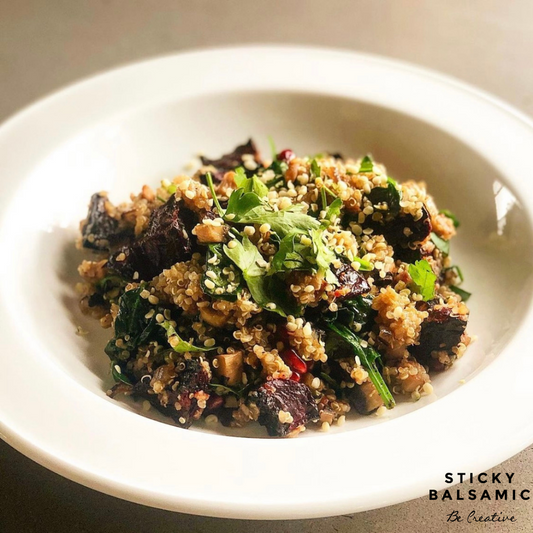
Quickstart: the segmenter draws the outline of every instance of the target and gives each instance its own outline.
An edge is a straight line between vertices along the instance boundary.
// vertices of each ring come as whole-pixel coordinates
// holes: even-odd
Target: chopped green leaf
[[[461,297],[462,301],[466,302],[471,296],[473,294],[456,286],[451,285],[453,286],[450,286],[450,289]]]
[[[372,264],[370,262],[359,257],[355,257],[354,256],[353,261],[359,264],[359,270],[362,271],[372,271],[374,268]]]
[[[414,264],[409,264],[409,274],[418,291],[422,296],[425,302],[430,300],[434,297],[435,289],[435,284],[437,277],[433,271],[430,264],[424,259],[416,261]]]
[[[444,214],[444,215],[452,220],[455,228],[457,228],[460,226],[460,222],[452,212],[446,209],[442,209],[444,210],[440,210],[439,213]]]
[[[339,198],[335,198],[335,200],[331,203],[327,209],[326,214],[324,218],[324,223],[331,224],[334,217],[340,216],[341,209],[343,204],[342,200]]]
[[[316,159],[313,159],[311,162],[311,170],[313,177],[317,178],[321,176],[321,169]]]
[[[201,286],[204,293],[209,295],[214,298],[231,301],[235,301],[242,288],[242,278],[239,271],[234,271],[232,280],[223,272],[229,268],[234,268],[233,264],[223,252],[222,244],[212,244],[208,246],[206,254],[206,272],[202,273]],[[207,272],[212,273],[207,277]]]
[[[450,249],[450,245],[449,241],[443,239],[433,232],[431,232],[431,240],[435,245],[441,252],[445,256],[449,255]]]
[[[243,397],[243,393],[247,387],[237,388],[239,387],[232,387],[225,385],[217,383],[211,382],[208,386],[213,389],[215,393],[221,396],[228,394],[233,394],[239,398]]]
[[[361,173],[365,173],[372,172],[373,170],[373,163],[370,157],[367,154],[362,160],[360,166],[359,172]]]
[[[244,188],[245,184],[248,182],[248,178],[243,167],[237,167],[234,172],[235,172],[234,180],[237,186],[237,188]]]
[[[313,252],[314,252],[319,273],[324,274],[330,269],[331,263],[335,260],[336,256],[334,252],[326,246],[322,238],[324,233],[322,228],[319,228],[311,230],[311,237],[313,245]]]
[[[299,314],[299,310],[295,304],[288,299],[286,289],[281,281],[273,276],[267,276],[266,262],[255,245],[245,236],[242,242],[236,241],[236,245],[232,248],[224,245],[224,253],[241,269],[242,273],[253,299],[259,306],[283,316],[290,314]]]
[[[181,353],[190,352],[206,352],[212,350],[217,348],[215,347],[211,347],[207,348],[203,347],[197,347],[181,338],[176,331],[169,321],[165,321],[159,325],[166,330],[169,343],[175,352]],[[170,339],[173,338],[172,344]]]
[[[358,336],[345,326],[341,324],[331,324],[327,326],[341,337],[353,348],[355,355],[359,357],[362,365],[368,373],[371,380],[381,397],[388,410],[395,406],[395,401],[382,376],[379,372],[376,363],[382,357],[375,349],[368,345],[363,348],[362,341]]]
[[[447,271],[452,271],[456,273],[456,274],[459,278],[461,283],[464,281],[464,277],[462,271],[459,266],[455,265],[452,266],[444,270]]]
[[[227,221],[234,222],[239,222],[241,217],[245,216],[249,212],[256,207],[262,206],[261,198],[254,192],[246,192],[241,187],[231,194],[230,199],[229,197],[227,208],[223,216]]]

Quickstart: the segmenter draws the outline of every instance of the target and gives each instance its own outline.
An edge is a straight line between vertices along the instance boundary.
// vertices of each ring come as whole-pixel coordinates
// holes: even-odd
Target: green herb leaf
[[[224,216],[225,219],[230,222],[239,222],[241,218],[251,211],[254,207],[262,206],[261,198],[254,192],[246,192],[241,187],[231,194]]]
[[[462,301],[466,302],[471,296],[473,294],[456,286],[451,285],[453,286],[450,286],[450,289],[461,297]]]
[[[238,244],[232,248],[224,245],[224,252],[241,270],[249,290],[255,302],[260,306],[268,310],[284,316],[291,314],[299,314],[299,310],[297,306],[288,299],[286,289],[282,282],[273,276],[269,276],[266,268],[264,259],[255,245],[245,236],[242,242],[234,241]],[[275,304],[274,308],[268,304]]]
[[[446,269],[445,268],[445,272],[450,271],[454,271],[459,278],[461,283],[464,281],[464,277],[462,271],[458,265],[454,265],[450,267]]]
[[[205,352],[216,349],[216,347],[211,347],[207,348],[203,347],[197,347],[181,338],[176,331],[169,321],[165,321],[159,325],[166,330],[169,341],[171,337],[175,337],[178,341],[173,345],[171,344],[172,349],[176,352],[180,353],[191,352]]]
[[[234,172],[235,172],[234,180],[237,186],[237,188],[244,188],[245,184],[248,182],[248,178],[243,167],[237,167]]]
[[[424,259],[416,261],[414,264],[409,264],[409,274],[418,291],[422,296],[425,301],[429,301],[434,297],[435,289],[435,284],[437,277],[433,271],[430,264]]]
[[[316,159],[313,159],[311,162],[311,170],[313,177],[317,178],[321,176],[321,169]]]
[[[336,258],[335,253],[327,247],[322,238],[324,233],[322,228],[319,228],[311,230],[311,237],[313,245],[313,252],[314,252],[319,273],[324,274],[330,270],[330,265]]]
[[[433,232],[431,232],[431,240],[435,245],[441,252],[445,256],[449,255],[450,249],[450,245],[449,241],[443,239]]]
[[[359,172],[361,173],[365,173],[372,172],[373,170],[373,163],[370,157],[367,154],[362,160],[360,166]]]
[[[271,152],[272,161],[276,161],[277,159],[277,152],[275,143],[272,137],[273,136],[268,136],[268,140]]]
[[[374,187],[366,196],[372,204],[375,210],[384,211],[388,211],[392,216],[396,216],[400,213],[401,192],[396,183],[392,178],[388,178],[387,183],[387,187]],[[386,203],[386,209],[384,206]]]
[[[210,244],[206,253],[206,272],[202,273],[201,286],[204,293],[209,295],[214,298],[230,301],[235,301],[242,288],[242,278],[241,274],[238,270],[234,270],[234,278],[230,281],[228,275],[224,273],[224,269],[231,267],[234,268],[232,263],[223,252],[222,244]],[[206,284],[207,280],[211,282],[216,286],[210,289]],[[207,271],[212,272],[216,277],[207,277]]]
[[[331,203],[327,209],[326,214],[324,218],[324,224],[326,223],[330,225],[334,217],[340,216],[341,211],[343,204],[342,200],[339,198],[335,198],[335,200]]]
[[[377,351],[370,346],[363,347],[361,343],[361,339],[349,329],[343,325],[339,324],[328,324],[328,328],[332,330],[344,339],[353,349],[355,353],[359,358],[362,365],[368,373],[371,380],[381,397],[388,410],[395,406],[395,401],[383,378],[377,369],[376,362],[382,357]]]
[[[439,213],[444,214],[444,215],[452,220],[455,228],[457,228],[460,226],[460,222],[452,212],[446,209],[442,209],[444,210],[440,210]]]
[[[221,396],[228,394],[233,394],[239,398],[242,398],[244,391],[246,387],[239,388],[233,387],[217,383],[211,382],[207,385],[215,391],[215,393]]]

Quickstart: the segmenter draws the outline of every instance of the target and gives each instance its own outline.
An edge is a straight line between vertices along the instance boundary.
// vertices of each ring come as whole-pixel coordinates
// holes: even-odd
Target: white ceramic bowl
[[[310,49],[254,47],[195,52],[136,64],[84,81],[41,101],[14,117],[0,129],[1,195],[0,329],[2,338],[0,404],[2,438],[39,463],[67,477],[101,491],[144,504],[198,514],[271,519],[313,517],[353,512],[403,501],[443,486],[445,472],[478,472],[499,463],[533,442],[533,407],[531,330],[533,181],[532,172],[533,127],[530,121],[512,108],[470,87],[430,72],[383,59],[342,52]],[[307,154],[329,149],[356,156],[371,152],[395,178],[425,180],[438,205],[455,211],[462,223],[451,252],[466,274],[465,288],[472,290],[470,332],[480,338],[451,370],[434,378],[435,394],[416,403],[402,403],[385,418],[356,418],[327,434],[309,431],[295,440],[278,440],[224,436],[203,428],[186,431],[139,415],[136,407],[111,400],[104,394],[110,383],[108,361],[102,350],[108,334],[79,313],[73,287],[79,255],[72,244],[91,192],[107,188],[116,202],[144,184],[175,176],[199,149],[216,156],[252,135],[264,149],[270,134],[280,147]],[[88,338],[75,336],[77,324],[90,331]]]

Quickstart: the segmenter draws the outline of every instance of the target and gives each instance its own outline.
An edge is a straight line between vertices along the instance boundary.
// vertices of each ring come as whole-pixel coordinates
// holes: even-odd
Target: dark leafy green
[[[388,178],[387,183],[387,187],[375,187],[366,195],[368,199],[372,204],[375,210],[382,211],[386,211],[393,216],[397,216],[400,211],[401,192],[396,183],[392,178]],[[383,207],[385,203],[387,207]]]
[[[242,288],[243,281],[241,274],[238,270],[234,270],[234,279],[230,281],[228,275],[224,273],[224,269],[226,269],[233,265],[229,259],[223,252],[223,248],[221,244],[212,244],[208,246],[206,254],[206,271],[202,274],[201,285],[203,292],[214,298],[231,301],[235,301]],[[215,284],[215,288],[210,288],[205,284],[208,280]],[[207,271],[214,273],[216,277],[209,277],[206,275]],[[216,258],[216,263],[209,262]]]
[[[205,352],[210,351],[216,349],[216,347],[198,347],[182,339],[176,331],[169,321],[165,321],[159,325],[166,331],[168,339],[170,345],[174,351],[179,353],[192,352]],[[170,338],[175,338],[175,342],[170,343]]]
[[[123,373],[120,364],[116,361],[111,360],[111,373],[113,378],[116,383],[123,383],[127,385],[131,385],[131,382],[129,378],[124,374]]]
[[[467,300],[471,297],[472,293],[469,292],[456,286],[451,285],[450,288],[452,291],[459,295],[464,302],[469,301]]]
[[[371,380],[382,399],[387,409],[391,409],[395,406],[395,401],[383,378],[378,369],[376,363],[380,360],[381,356],[375,349],[370,346],[363,347],[360,338],[348,328],[341,324],[335,324],[331,323],[327,327],[345,340],[352,348],[356,356],[358,356],[362,365],[368,373]]]

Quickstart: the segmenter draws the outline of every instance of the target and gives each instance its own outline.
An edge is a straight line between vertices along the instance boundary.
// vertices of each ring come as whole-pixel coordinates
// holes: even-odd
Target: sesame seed
[[[204,341],[204,346],[207,347],[212,347],[214,346],[216,342],[214,338],[209,338]]]
[[[343,426],[345,423],[346,417],[343,415],[341,415],[337,420],[337,422],[336,422],[338,426]]]
[[[125,260],[126,258],[126,257],[125,253],[122,252],[118,254],[116,258],[116,261],[121,262]]]
[[[154,304],[152,305],[157,305],[159,302],[159,298],[153,295],[150,295],[148,298],[149,303]]]
[[[330,429],[330,424],[327,422],[323,422],[321,426],[321,430],[324,432],[328,432]]]
[[[164,320],[164,316],[160,313],[159,312],[156,316],[156,320],[158,323],[162,323]]]
[[[238,241],[237,240],[233,240],[229,242],[227,246],[228,246],[229,249],[233,249],[238,245]]]
[[[307,285],[304,289],[305,292],[310,293],[315,291],[315,289],[313,285]]]
[[[133,280],[135,280],[139,279],[139,272],[135,271],[133,275]]]
[[[236,215],[233,213],[229,213],[231,214],[228,214],[224,217],[228,220],[232,220],[234,219]]]
[[[271,226],[267,223],[265,223],[261,225],[259,229],[261,233],[266,233],[270,231],[271,230]]]
[[[186,190],[184,194],[189,199],[194,199],[196,195],[194,191],[190,190]]]
[[[320,379],[318,377],[314,377],[311,383],[311,387],[315,389],[318,389],[320,386]]]
[[[249,236],[249,237],[255,234],[255,228],[252,226],[245,226],[244,230],[245,235]]]
[[[143,289],[140,294],[140,296],[144,299],[148,299],[150,295],[150,292],[148,290],[144,289]]]
[[[217,278],[216,274],[212,271],[208,270],[207,272],[206,270],[206,276],[212,279],[216,279]]]

